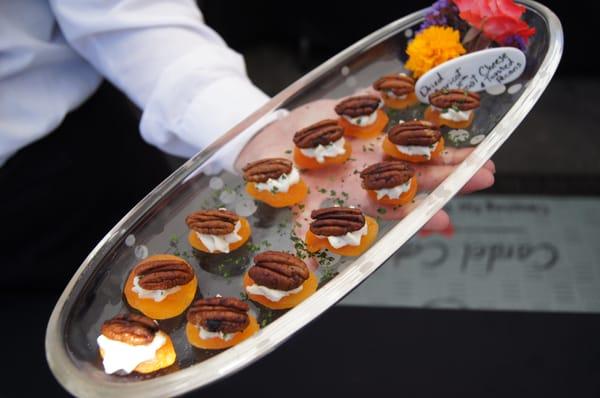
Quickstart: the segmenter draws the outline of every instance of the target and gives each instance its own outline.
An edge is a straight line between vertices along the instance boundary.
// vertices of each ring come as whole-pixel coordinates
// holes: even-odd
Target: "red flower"
[[[501,44],[510,36],[519,36],[526,44],[528,39],[535,33],[535,29],[528,26],[525,22],[521,20],[521,16],[525,11],[525,7],[514,3],[514,0],[454,0],[460,11],[460,17],[467,21],[471,25],[480,30],[489,38]]]

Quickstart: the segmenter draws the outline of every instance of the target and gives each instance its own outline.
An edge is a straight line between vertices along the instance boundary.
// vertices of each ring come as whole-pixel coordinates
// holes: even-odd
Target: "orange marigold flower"
[[[449,27],[431,26],[418,33],[412,41],[408,45],[406,51],[409,57],[404,67],[413,72],[414,77],[419,77],[432,68],[446,61],[464,54],[466,51],[460,42],[460,35],[458,31]]]

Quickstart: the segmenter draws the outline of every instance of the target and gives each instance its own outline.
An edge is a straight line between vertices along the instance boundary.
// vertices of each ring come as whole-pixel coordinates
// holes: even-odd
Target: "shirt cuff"
[[[268,101],[269,97],[251,83],[245,74],[243,59],[231,50],[213,46],[204,51],[194,51],[173,63],[161,76],[144,107],[140,127],[141,136],[149,143],[170,154],[189,158],[225,133]],[[199,64],[199,60],[210,51],[211,56],[210,65]]]
[[[205,148],[218,138],[259,108],[268,101],[270,98],[243,76],[232,75],[226,77],[222,77],[206,87],[194,97],[183,117],[180,134],[197,148]]]

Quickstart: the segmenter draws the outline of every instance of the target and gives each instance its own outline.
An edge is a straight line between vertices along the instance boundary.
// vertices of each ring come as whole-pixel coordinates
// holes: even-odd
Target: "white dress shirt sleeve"
[[[216,33],[204,24],[200,11],[193,0],[50,0],[51,6],[63,33],[69,43],[104,76],[129,96],[143,111],[140,129],[144,140],[171,154],[188,157],[209,144],[266,102],[269,98],[251,83],[246,74],[243,58],[228,47]]]

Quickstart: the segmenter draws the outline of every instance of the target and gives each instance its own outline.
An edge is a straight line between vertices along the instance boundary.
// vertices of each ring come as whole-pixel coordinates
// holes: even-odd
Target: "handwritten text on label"
[[[526,63],[525,54],[518,49],[510,47],[502,47],[478,51],[444,63],[430,70],[418,80],[415,88],[416,94],[421,102],[427,103],[429,94],[439,90],[457,88],[475,92],[481,91],[489,87],[505,84],[515,80],[523,73]]]

